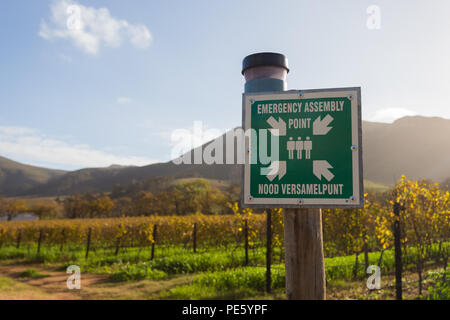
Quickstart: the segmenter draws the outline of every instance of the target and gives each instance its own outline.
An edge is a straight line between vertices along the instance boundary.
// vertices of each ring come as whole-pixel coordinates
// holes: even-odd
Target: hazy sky
[[[15,0],[0,2],[0,155],[25,163],[55,168],[73,169],[121,164],[141,165],[170,159],[173,129],[192,128],[194,121],[202,121],[204,127],[221,132],[241,124],[241,96],[244,81],[240,73],[242,59],[249,54],[262,51],[280,52],[288,57],[291,68],[287,83],[290,89],[322,88],[352,86],[362,86],[363,120],[390,122],[402,116],[415,114],[450,118],[450,1],[397,0],[393,1],[251,1],[245,0],[209,1],[157,1],[139,0],[70,1],[66,0],[44,1]],[[368,10],[371,5],[376,5],[380,12]]]

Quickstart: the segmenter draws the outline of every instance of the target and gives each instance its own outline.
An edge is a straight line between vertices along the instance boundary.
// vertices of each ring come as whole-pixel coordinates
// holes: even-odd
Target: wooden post
[[[153,230],[153,239],[151,253],[151,260],[155,259],[154,258],[155,247],[157,232],[157,226],[155,223]]]
[[[245,253],[245,265],[247,266],[249,262],[248,249],[249,245],[248,240],[248,223],[247,219],[244,220],[245,226],[244,224],[244,229]]]
[[[396,287],[396,300],[402,300],[402,258],[401,245],[400,222],[400,204],[395,202],[393,209],[395,217],[394,226],[393,225],[394,232],[394,236],[395,258],[395,275],[396,283],[395,281]]]
[[[380,253],[380,257],[379,257],[377,265],[381,268],[381,266],[383,259],[384,249],[382,249]]]
[[[321,209],[286,209],[284,215],[284,231],[286,278],[286,294],[288,300],[322,300],[326,299],[326,284],[324,260],[323,249],[322,224],[322,214]]]
[[[359,256],[360,252],[358,251],[359,252],[355,252],[355,263],[353,273],[353,278],[356,279],[357,279],[358,270],[359,266]]]
[[[115,256],[117,256],[119,252],[120,246],[120,238],[118,238],[116,242]]]
[[[367,270],[369,266],[369,251],[367,239],[364,244],[363,251],[364,249],[364,255],[365,267],[364,272],[367,272]]]
[[[62,252],[64,243],[65,241],[65,229],[63,229],[61,233],[61,239],[60,252]]]
[[[22,233],[22,229],[19,229],[18,233],[17,240],[16,248],[18,249],[20,248],[21,240]]]
[[[85,260],[89,259],[88,258],[90,246],[91,240],[91,234],[92,230],[93,229],[89,228],[87,239],[86,252],[85,256]]]
[[[40,254],[40,250],[42,238],[42,230],[39,231],[38,245],[37,249],[37,253]]]
[[[193,252],[196,253],[197,237],[197,225],[198,224],[194,223],[193,228]]]
[[[267,218],[266,225],[266,290],[269,294],[271,291],[271,269],[272,247],[272,224],[271,217],[272,209],[268,209],[267,211],[266,209],[266,220]]]

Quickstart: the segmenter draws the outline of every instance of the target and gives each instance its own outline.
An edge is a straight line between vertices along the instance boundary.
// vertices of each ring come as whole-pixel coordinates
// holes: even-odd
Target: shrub
[[[24,271],[20,273],[19,272],[19,277],[24,278],[32,278],[37,279],[41,278],[48,277],[48,275],[43,274],[38,271],[34,269],[28,269]]]
[[[435,272],[431,272],[427,275],[435,281],[435,285],[428,288],[429,294],[427,298],[429,300],[450,300],[450,272],[448,269],[447,271]]]
[[[111,274],[110,279],[113,281],[124,281],[141,280],[145,279],[150,280],[157,280],[162,279],[167,277],[166,273],[160,270],[153,269],[150,265],[144,262],[139,264],[132,264],[134,265],[128,264],[124,265],[117,271]]]

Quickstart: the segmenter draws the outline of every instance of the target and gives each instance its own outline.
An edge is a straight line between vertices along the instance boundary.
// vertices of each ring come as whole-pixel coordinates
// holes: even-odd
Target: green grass
[[[5,290],[11,287],[12,287],[15,282],[13,279],[6,277],[0,277],[0,288],[1,290]]]
[[[150,259],[150,250],[141,250],[137,248],[122,249],[117,256],[113,250],[106,250],[100,249],[90,252],[89,258],[85,260],[85,249],[81,246],[67,248],[61,252],[58,246],[48,247],[41,247],[40,253],[36,254],[36,245],[30,247],[23,246],[19,250],[13,246],[3,246],[0,252],[0,260],[11,260],[18,259],[22,263],[61,264],[60,270],[64,270],[68,266],[74,264],[79,265],[84,272],[105,274],[122,273],[139,273],[134,269],[141,267],[146,270],[150,267],[170,275],[195,273],[209,271],[221,270],[243,266],[245,262],[245,255],[243,250],[226,250],[222,248],[212,248],[208,250],[200,250],[196,253],[179,246],[175,247],[157,248],[154,260]],[[263,265],[265,261],[265,254],[263,248],[249,251],[249,265]],[[132,271],[130,265],[135,265]],[[275,255],[279,252],[277,248]],[[123,279],[128,278],[124,275]],[[136,279],[141,277],[137,275]]]
[[[170,299],[238,299],[259,296],[265,292],[266,284],[266,271],[264,267],[242,267],[244,268],[232,269],[223,271],[209,272],[201,274],[189,284],[177,287],[166,292],[163,297]],[[274,265],[271,272],[272,282],[272,288],[275,292],[285,288],[285,276],[284,267],[280,265]]]
[[[55,265],[59,265],[61,270],[65,270],[70,265],[79,265],[83,272],[105,274],[111,275],[111,281],[130,281],[146,279],[151,280],[157,280],[185,274],[196,274],[208,272],[222,272],[233,269],[243,268],[245,264],[244,250],[240,248],[235,250],[223,248],[201,248],[196,254],[190,249],[185,249],[181,246],[167,247],[158,246],[155,255],[155,259],[151,260],[149,248],[142,249],[136,248],[122,248],[118,255],[114,255],[114,249],[93,249],[86,261],[84,246],[70,246],[61,251],[59,246],[42,246],[39,254],[36,253],[36,245],[24,245],[18,249],[13,246],[3,246],[0,251],[0,260],[19,260],[19,264],[30,263],[37,263]],[[355,278],[354,273],[355,254],[346,256],[339,256],[325,259],[327,281]],[[265,251],[263,247],[249,251],[249,267],[265,267]],[[387,274],[395,269],[393,249],[384,251],[381,267],[382,273]],[[416,252],[415,248],[409,248],[407,253],[403,254],[403,262],[405,269],[413,269]],[[356,279],[367,278],[364,262],[364,255],[360,254]],[[369,264],[378,264],[380,252],[370,252],[369,257]],[[278,248],[274,248],[274,257],[278,257],[280,253]],[[274,263],[278,263],[278,259],[274,259]],[[432,259],[427,263],[432,263]]]
[[[435,281],[435,285],[428,288],[429,294],[427,297],[428,300],[450,300],[450,269],[445,271],[437,272],[431,272],[427,275]]]
[[[159,280],[164,279],[168,277],[166,272],[155,269],[153,269],[151,265],[144,262],[139,264],[127,264],[122,266],[116,271],[111,274],[110,279],[115,282],[124,281],[133,281],[146,279],[149,280]]]
[[[85,246],[66,246],[62,252],[58,246],[42,246],[39,254],[36,253],[36,246],[24,244],[20,249],[10,246],[3,246],[0,251],[0,260],[12,260],[17,264],[36,263],[58,267],[62,271],[72,264],[80,265],[82,272],[108,274],[111,282],[120,282],[145,280],[158,281],[170,281],[182,275],[192,274],[190,282],[158,293],[156,298],[175,299],[236,299],[265,297],[263,299],[278,299],[284,296],[285,276],[284,265],[279,263],[279,248],[275,248],[274,263],[272,270],[272,294],[265,293],[265,248],[250,249],[248,266],[244,266],[245,258],[243,248],[232,249],[220,248],[201,248],[195,253],[190,249],[179,246],[168,247],[158,246],[153,260],[149,259],[152,251],[147,248],[121,248],[118,255],[114,255],[114,248],[106,249],[94,247],[85,260]],[[325,258],[326,275],[328,287],[340,291],[353,291],[355,284],[360,285],[367,276],[364,264],[364,255],[360,253],[358,271],[355,279],[354,274],[355,255],[341,256]],[[394,269],[394,249],[384,251],[381,267],[382,274],[392,273]],[[416,248],[410,248],[403,255],[404,269],[415,272],[414,260],[416,256]],[[447,296],[449,290],[437,281],[436,290],[430,293],[434,299]],[[20,277],[35,278],[45,276],[32,269],[28,269]],[[369,257],[369,265],[378,264],[380,252],[370,252]],[[426,264],[437,263],[431,255]],[[436,244],[433,249],[438,249]]]
[[[17,275],[21,278],[29,278],[38,279],[48,277],[48,275],[43,274],[38,271],[34,269],[28,269],[24,271],[18,274],[20,275]]]

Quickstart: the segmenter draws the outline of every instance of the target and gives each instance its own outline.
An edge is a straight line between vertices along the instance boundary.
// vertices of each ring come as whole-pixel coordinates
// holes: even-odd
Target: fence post
[[[197,223],[194,223],[193,228],[193,252],[196,253],[197,239]]]
[[[64,243],[65,241],[65,229],[63,229],[61,233],[62,233],[62,237],[60,249],[60,252],[62,252]]]
[[[402,254],[401,250],[400,217],[400,204],[396,202],[393,208],[395,217],[394,226],[394,235],[395,257],[395,268],[396,300],[402,300]]]
[[[246,218],[244,221],[245,223],[244,228],[245,246],[245,265],[247,266],[249,262],[248,249],[249,245],[248,240],[248,221]]]
[[[17,240],[16,248],[18,249],[20,248],[21,240],[22,233],[22,229],[19,229]]]
[[[266,224],[266,277],[266,290],[269,294],[271,291],[271,268],[272,240],[272,224],[271,217],[272,209],[268,209],[266,212],[267,223]]]
[[[151,260],[155,259],[154,258],[155,247],[157,232],[157,224],[155,224],[153,230],[153,239],[151,253]]]
[[[366,239],[364,245],[363,251],[364,249],[364,255],[365,267],[364,271],[365,269],[366,271],[369,266],[369,252],[368,243]]]
[[[115,256],[117,256],[119,252],[120,244],[120,238],[118,238],[116,242]]]
[[[85,256],[85,260],[89,259],[88,258],[90,246],[91,240],[91,234],[92,230],[93,229],[89,228],[87,239],[86,252]]]
[[[37,254],[40,254],[40,250],[42,238],[42,230],[39,231],[38,245],[37,250]]]
[[[355,263],[354,265],[353,276],[355,280],[357,277],[358,270],[359,266],[359,256],[360,252],[359,251],[355,253]]]

